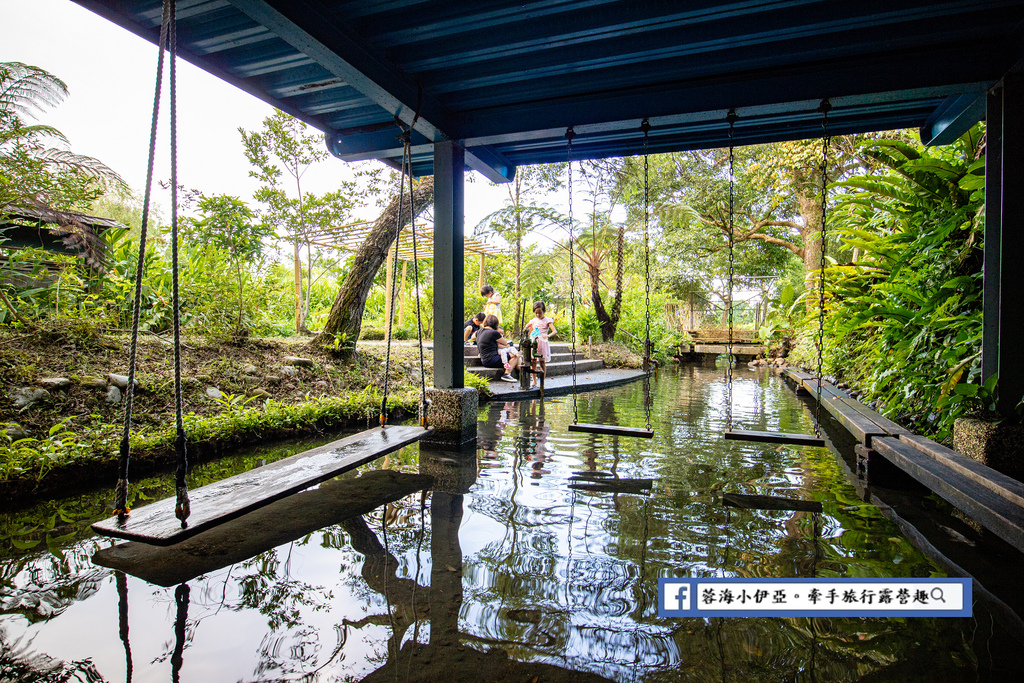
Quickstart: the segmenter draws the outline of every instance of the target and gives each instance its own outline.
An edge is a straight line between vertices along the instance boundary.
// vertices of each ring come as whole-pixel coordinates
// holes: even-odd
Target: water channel
[[[677,681],[980,681],[1020,664],[1020,654],[989,653],[987,615],[968,619],[776,618],[658,619],[656,606],[657,578],[672,576],[822,577],[921,577],[946,575],[875,508],[861,500],[845,471],[843,456],[827,449],[723,441],[726,390],[715,368],[687,367],[662,371],[651,385],[653,441],[567,432],[574,411],[571,397],[483,405],[479,413],[479,450],[464,455],[423,452],[412,446],[371,466],[415,473],[421,467],[437,477],[433,491],[415,493],[366,515],[339,521],[296,540],[172,587],[163,587],[93,564],[92,555],[113,542],[91,534],[88,524],[104,516],[111,491],[99,491],[0,515],[0,680],[35,681]],[[746,429],[813,430],[812,412],[775,376],[741,370],[735,386],[735,418]],[[645,420],[642,383],[578,396],[579,421],[641,426]],[[312,447],[326,439],[273,446],[194,468],[194,486]],[[825,513],[731,509],[720,505],[721,492],[773,495],[821,501]],[[599,493],[570,483],[609,477],[653,480],[652,488]],[[154,498],[171,495],[171,475],[141,481],[139,490]]]

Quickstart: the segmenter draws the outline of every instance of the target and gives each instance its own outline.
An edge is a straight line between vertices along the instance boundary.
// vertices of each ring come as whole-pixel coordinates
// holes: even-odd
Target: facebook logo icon
[[[684,579],[669,579],[661,578],[659,582],[659,616],[685,616],[692,611],[692,590],[691,581]]]

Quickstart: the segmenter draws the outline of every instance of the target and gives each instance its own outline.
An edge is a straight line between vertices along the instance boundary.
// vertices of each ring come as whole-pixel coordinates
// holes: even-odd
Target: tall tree
[[[565,219],[548,206],[537,201],[541,197],[561,187],[565,163],[519,167],[513,181],[504,185],[508,195],[504,206],[484,218],[473,232],[480,234],[489,230],[497,232],[508,242],[513,245],[516,269],[512,302],[515,313],[512,329],[520,330],[526,321],[519,319],[523,290],[523,237],[533,230],[562,223]]]
[[[585,198],[590,208],[587,214],[588,231],[583,232],[575,243],[574,257],[581,260],[588,276],[592,303],[599,323],[604,341],[610,341],[614,338],[620,317],[623,286],[626,233],[626,223],[613,223],[611,216],[622,197],[623,177],[630,172],[630,164],[625,158],[581,162],[580,169],[587,190]],[[605,270],[613,259],[616,266],[614,284],[606,282]],[[610,310],[606,305],[602,293],[602,286],[610,292],[611,304]]]
[[[84,209],[108,189],[127,191],[127,186],[118,174],[96,159],[70,152],[66,137],[53,126],[28,123],[27,119],[34,119],[47,108],[59,104],[69,93],[63,81],[43,69],[18,62],[0,62],[0,218],[8,210],[26,206],[45,210],[60,230],[66,244],[80,248],[92,266],[98,265],[99,255],[103,253],[102,239],[71,212]],[[0,299],[7,310],[24,323],[5,293],[0,289]]]
[[[238,308],[235,329],[235,336],[244,336],[243,314],[245,309],[245,286],[250,274],[250,268],[261,259],[264,247],[263,240],[272,234],[267,225],[254,220],[254,214],[244,202],[236,197],[225,195],[200,196],[198,203],[200,218],[184,220],[184,236],[198,245],[203,245],[217,249],[225,255],[235,275],[238,293]]]
[[[396,237],[396,224],[407,225],[414,215],[418,215],[433,204],[434,188],[433,177],[424,177],[413,186],[413,210],[410,214],[408,195],[399,207],[399,195],[393,197],[375,221],[370,231],[354,257],[352,266],[338,292],[322,331],[312,342],[313,345],[331,345],[337,342],[339,350],[348,353],[354,351],[358,339],[367,298],[377,273]]]
[[[240,127],[246,157],[253,166],[250,175],[263,183],[254,197],[266,207],[262,213],[264,221],[276,230],[282,230],[293,248],[294,293],[296,332],[308,334],[306,322],[315,261],[313,239],[327,224],[345,222],[353,205],[351,197],[355,187],[355,182],[343,181],[340,190],[321,197],[303,191],[302,177],[311,165],[324,160],[328,155],[321,135],[310,133],[307,124],[277,110],[272,116],[266,118],[260,131],[249,132]],[[304,245],[307,251],[305,285],[303,281],[301,250]],[[286,190],[284,183],[285,175],[291,179],[292,191]]]

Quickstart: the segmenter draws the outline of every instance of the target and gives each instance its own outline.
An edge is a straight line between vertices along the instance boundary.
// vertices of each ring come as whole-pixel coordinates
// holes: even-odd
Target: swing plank
[[[333,479],[245,514],[170,547],[163,547],[137,542],[122,543],[97,551],[92,559],[95,564],[124,572],[156,585],[170,587],[248,559],[268,550],[302,538],[310,533],[374,511],[385,505],[432,486],[433,478],[427,475],[401,473],[389,470],[371,470],[355,478]]]
[[[633,437],[646,438],[653,438],[655,431],[641,428],[624,427],[615,425],[606,425],[579,423],[569,424],[568,431]]]
[[[823,507],[820,502],[770,496],[729,493],[722,493],[722,503],[727,506],[745,509],[786,510],[818,512],[823,512]]]
[[[570,480],[568,488],[577,490],[595,492],[628,493],[638,493],[652,489],[653,479],[627,479],[608,477],[610,478],[590,479],[579,478]]]
[[[741,430],[728,430],[723,433],[726,440],[732,440],[773,443],[807,446],[825,446],[825,439],[811,435],[789,433]]]
[[[93,530],[98,534],[156,545],[171,545],[246,513],[353,469],[420,440],[434,430],[418,426],[389,426],[374,428],[191,491],[190,496],[192,513],[184,529],[174,515],[175,498],[171,497],[138,509],[125,518],[113,517],[92,525]]]

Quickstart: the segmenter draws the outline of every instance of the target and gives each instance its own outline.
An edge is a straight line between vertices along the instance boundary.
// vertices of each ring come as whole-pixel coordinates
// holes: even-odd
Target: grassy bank
[[[7,423],[0,435],[0,499],[11,506],[114,480],[124,403],[111,397],[109,373],[127,374],[128,336],[103,334],[87,325],[76,324],[0,336],[0,377],[5,389],[0,400],[0,422]],[[355,361],[341,362],[323,350],[309,349],[302,341],[253,339],[239,345],[213,345],[196,336],[184,339],[182,378],[190,459],[199,462],[251,444],[326,430],[375,424],[380,406],[385,347],[364,346]],[[167,339],[146,334],[140,338],[132,444],[132,479],[169,466],[173,463],[174,407],[172,351]],[[415,412],[419,387],[418,355],[413,347],[393,347],[389,407],[396,414]],[[35,392],[39,399],[18,406],[18,393]],[[42,380],[58,378],[69,380],[60,389]],[[431,364],[427,362],[426,383],[432,383]]]

